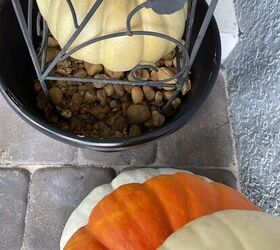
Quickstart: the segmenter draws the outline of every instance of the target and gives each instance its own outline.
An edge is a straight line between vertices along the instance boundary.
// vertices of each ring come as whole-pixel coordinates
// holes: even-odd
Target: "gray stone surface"
[[[227,170],[219,169],[203,169],[195,168],[191,168],[188,170],[192,172],[195,174],[207,177],[213,180],[214,181],[224,184],[231,187],[235,189],[237,188],[237,182],[236,178],[231,171]]]
[[[225,81],[222,75],[219,75],[219,77],[214,88],[205,104],[189,123],[186,126],[175,133],[158,142],[158,158],[155,165],[172,166],[207,167],[212,167],[227,168],[234,167],[234,153],[228,112],[227,108],[228,104],[225,89]]]
[[[138,165],[146,165],[154,163],[157,153],[157,147],[156,143],[150,144],[143,145],[134,149],[120,152],[106,153],[99,152],[86,149],[79,149],[78,152],[77,161],[78,165],[90,165],[92,164],[96,166],[112,166],[119,167],[117,166]]]
[[[29,184],[29,176],[27,171],[21,170],[12,170],[0,169],[0,250],[19,250],[22,245],[25,222],[24,222],[26,211],[28,190]]]
[[[226,62],[225,66],[228,72],[230,105],[233,119],[233,127],[236,140],[236,147],[239,166],[241,187],[242,191],[266,211],[276,215],[280,215],[280,34],[280,21],[279,0],[258,0],[254,1],[236,0],[236,8],[240,33],[240,42]]]
[[[77,149],[52,139],[46,136],[34,129],[22,120],[8,105],[0,93],[0,163],[5,164],[13,163],[14,164],[68,164],[74,160]]]
[[[93,168],[54,168],[56,169],[46,168],[48,169],[39,170],[33,175],[31,183],[27,216],[26,221],[27,223],[25,232],[24,249],[29,250],[54,250],[59,249],[59,242],[63,228],[70,214],[92,189],[99,185],[110,182],[115,175],[114,171],[111,169]]]

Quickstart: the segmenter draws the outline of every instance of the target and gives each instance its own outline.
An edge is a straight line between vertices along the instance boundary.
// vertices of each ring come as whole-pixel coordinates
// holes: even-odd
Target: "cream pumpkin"
[[[88,222],[89,217],[92,210],[104,197],[119,187],[126,184],[135,183],[143,183],[147,180],[155,176],[165,174],[173,174],[179,172],[187,173],[191,174],[190,172],[183,170],[167,168],[154,169],[150,168],[143,168],[134,170],[126,171],[117,176],[111,183],[102,185],[94,189],[81,203],[73,212],[69,218],[64,228],[61,239],[60,246],[60,250],[64,249],[65,245],[74,233],[80,228],[86,225]],[[209,178],[203,178],[209,182],[212,182]]]
[[[280,219],[264,213],[255,211],[229,210],[215,213],[211,215],[205,216],[195,220],[189,223],[171,235],[159,249],[160,250],[223,250],[276,250],[280,249]]]
[[[150,36],[134,36],[132,37],[124,36],[103,41],[88,46],[73,54],[74,58],[95,64],[104,64],[104,66],[113,71],[126,71],[131,69],[138,64],[153,64],[158,60],[169,53],[176,45],[163,39]],[[146,0],[105,0],[101,5],[84,29],[70,48],[74,48],[83,43],[97,37],[118,32],[122,32],[126,31],[126,22],[128,14],[137,6]],[[172,37],[178,40],[181,39],[184,31],[187,14],[187,7],[170,15],[162,15],[156,14],[152,9],[143,9],[132,18],[132,30],[141,31],[139,30],[158,32]],[[38,6],[42,15],[47,22],[52,35],[58,40],[60,46],[64,46],[68,40],[75,31],[75,29],[70,10],[66,0],[37,0]],[[97,0],[72,0],[77,15],[79,25]]]

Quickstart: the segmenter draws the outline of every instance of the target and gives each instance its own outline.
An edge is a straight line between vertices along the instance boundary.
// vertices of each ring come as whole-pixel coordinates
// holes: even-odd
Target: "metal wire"
[[[133,81],[125,80],[104,79],[94,78],[90,78],[68,77],[47,76],[45,79],[46,80],[52,80],[71,81],[76,82],[91,83],[95,83],[114,84],[121,84],[119,85],[129,84],[142,86],[159,87],[163,88],[164,87],[173,88],[177,85],[166,83],[161,83],[159,84],[157,80],[156,82],[152,81],[134,80]]]
[[[32,29],[33,29],[32,25],[33,21],[33,14],[32,16],[33,10],[33,0],[30,0],[28,3],[28,28],[30,39],[33,40],[33,34]]]
[[[158,69],[158,68],[152,65],[139,65],[135,66],[131,71],[132,79],[132,81],[138,81],[145,82],[144,80],[137,78],[136,72],[139,70],[143,69],[147,69],[151,71],[156,71],[157,73]]]
[[[192,66],[196,57],[202,42],[208,28],[211,21],[213,17],[213,14],[219,0],[212,0],[208,9],[205,17],[203,22],[196,40],[194,46],[190,55],[190,61],[188,66],[189,70]]]
[[[42,56],[43,50],[45,50],[47,46],[46,47],[47,41],[45,40],[49,38],[43,34],[43,29],[41,29],[41,25],[42,17],[40,13],[40,11],[37,16],[36,22],[36,26],[37,36],[41,36],[42,37],[40,50],[39,51],[37,55],[38,58]],[[47,29],[48,31],[48,26]]]
[[[73,5],[71,1],[72,0],[66,0],[68,4],[72,15],[73,21],[75,28],[76,29],[80,28],[79,27],[79,26],[76,13]]]
[[[78,46],[70,51],[61,58],[61,60],[65,60],[66,59],[73,54],[83,48],[92,44],[109,39],[125,36],[128,36],[128,32],[118,32],[118,33],[101,36],[88,41]],[[141,36],[145,35],[146,36],[152,36],[160,38],[165,39],[176,44],[177,44],[178,47],[182,49],[183,53],[183,57],[187,57],[187,52],[185,47],[182,43],[175,39],[167,35],[149,31],[132,31],[132,36]],[[182,67],[181,71],[174,76],[164,80],[160,81],[158,81],[159,85],[157,86],[161,87],[160,84],[162,83],[166,83],[176,79],[183,75],[185,72],[184,70],[187,66],[186,61],[185,59],[184,66],[185,67]],[[42,77],[44,78],[44,74]],[[147,83],[150,81],[146,81]],[[70,76],[69,79],[71,78]]]
[[[197,0],[193,0],[188,2],[188,7],[189,13],[187,21],[187,31],[185,37],[185,45],[187,49],[188,51],[189,49],[191,39],[192,31],[192,30],[194,22],[195,14],[196,10]]]
[[[187,52],[187,54],[189,54],[189,50],[192,32],[193,25],[194,21],[196,8],[197,0],[191,0],[193,1],[188,1],[188,12],[186,25],[187,29],[187,31],[185,35],[185,48]],[[179,94],[181,90],[182,89],[186,79],[189,80],[189,69],[192,67],[189,67],[189,62],[190,58],[188,56],[186,59],[186,63],[187,67],[184,74],[182,78],[178,79],[179,83],[176,89],[176,90],[171,97],[167,102],[162,108],[163,112],[166,111]],[[180,60],[176,54],[176,61],[177,65],[180,64]]]
[[[211,20],[218,1],[219,0],[212,0],[209,7],[193,48],[189,53],[189,48],[196,8],[197,0],[188,0],[188,13],[186,34],[185,39],[185,46],[179,41],[167,35],[156,32],[146,31],[133,31],[131,27],[131,20],[140,10],[147,7],[145,2],[139,5],[132,10],[127,17],[126,26],[127,30],[123,32],[119,32],[98,37],[83,43],[68,51],[71,46],[80,34],[101,5],[104,0],[96,0],[86,16],[79,25],[77,15],[72,0],[66,0],[72,16],[75,31],[56,57],[46,68],[46,60],[49,30],[46,21],[42,19],[40,12],[37,14],[36,25],[37,35],[42,35],[41,47],[38,54],[41,58],[41,64],[39,64],[32,39],[32,28],[33,0],[28,0],[27,25],[19,0],[12,0],[13,5],[23,34],[38,78],[41,84],[43,90],[49,101],[55,106],[52,101],[47,87],[45,81],[49,80],[74,81],[92,83],[133,84],[133,85],[157,87],[171,87],[176,88],[173,95],[163,108],[163,110],[167,109],[180,92],[184,84],[188,79],[189,72],[196,57]],[[124,36],[151,36],[160,38],[176,44],[176,75],[167,79],[159,81],[145,81],[137,78],[136,71],[140,69],[159,70],[155,67],[150,65],[138,65],[131,70],[132,81],[124,80],[86,78],[70,77],[60,77],[51,75],[59,61],[64,60],[85,47],[107,39],[117,38]],[[181,49],[183,56],[183,63],[181,66],[180,53]],[[176,80],[176,85],[169,82]],[[160,1],[156,4],[160,5]]]
[[[131,21],[134,15],[138,12],[145,7],[146,2],[143,3],[134,8],[129,14],[127,18],[126,24],[127,32],[128,35],[130,36],[134,35],[132,33],[131,25]]]
[[[41,36],[42,32],[41,34],[41,21],[42,17],[40,12],[38,12],[36,20],[36,28],[37,36]]]
[[[25,40],[35,69],[37,76],[40,80],[41,76],[41,72],[38,60],[37,59],[36,53],[34,48],[33,43],[29,35],[29,33],[28,28],[26,23],[24,14],[20,4],[19,0],[12,0],[13,8],[14,6],[15,12],[17,17]],[[45,83],[42,80],[41,85],[44,92],[44,93],[50,102],[51,102],[52,98],[51,100],[48,89]]]
[[[195,41],[194,47],[193,48],[190,54],[189,60],[187,63],[187,67],[184,74],[183,78],[187,78],[187,80],[189,80],[188,76],[189,72],[192,67],[200,47],[213,16],[216,7],[219,0],[212,0],[208,9],[206,15],[204,19],[198,35]],[[191,5],[191,9],[190,13],[189,18],[187,22],[188,27],[186,35],[186,43],[185,45],[187,50],[189,50],[190,43],[193,24],[195,15],[197,0],[193,0],[191,4],[189,1],[189,5]],[[181,82],[172,96],[164,106],[162,111],[166,110],[178,95],[180,92],[183,86],[184,82]]]

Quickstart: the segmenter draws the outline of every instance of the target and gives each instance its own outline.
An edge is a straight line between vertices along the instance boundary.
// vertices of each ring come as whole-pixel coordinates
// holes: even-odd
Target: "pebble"
[[[145,81],[149,80],[150,76],[150,74],[148,70],[146,69],[138,69],[137,71],[136,69],[135,76],[135,80],[131,72],[129,75],[128,73],[128,77],[127,77],[129,81],[138,80],[136,79]]]
[[[64,118],[69,119],[72,117],[72,112],[68,109],[66,109],[62,111],[61,114]]]
[[[157,67],[163,67],[164,65],[164,61],[165,60],[161,59],[157,61],[156,64]]]
[[[163,91],[163,96],[165,100],[169,100],[174,94],[174,91],[172,90],[167,90]]]
[[[71,62],[71,66],[73,71],[78,71],[80,69],[79,65],[76,61],[72,60]],[[87,76],[87,73],[86,74]]]
[[[134,86],[129,84],[125,84],[123,87],[126,93],[131,94],[131,92]]]
[[[163,104],[163,93],[161,91],[157,91],[155,97],[155,104],[159,106]]]
[[[106,93],[104,89],[99,89],[101,90],[97,90],[96,95],[97,99],[102,106],[105,106],[106,104],[106,99],[107,101],[106,94]]]
[[[78,93],[75,93],[72,98],[72,102],[73,104],[80,105],[81,104],[83,100],[83,96]]]
[[[41,86],[39,81],[35,81],[34,86],[33,88],[35,93],[37,93],[41,90]]]
[[[84,63],[84,67],[86,71],[89,76],[93,76],[97,74],[99,74],[104,71],[103,65],[99,64],[92,64],[85,62]]]
[[[141,134],[142,132],[142,130],[140,126],[138,125],[132,125],[129,130],[129,136],[137,136]]]
[[[94,78],[97,79],[101,79],[103,80],[110,79],[107,75],[103,74],[97,74],[99,75],[95,75]],[[100,83],[96,82],[98,83],[93,83],[93,86],[98,89],[99,89],[103,88],[106,84],[107,83],[102,83],[101,81]]]
[[[74,70],[73,75],[75,77],[83,78],[87,77],[87,72],[83,69],[79,69],[75,71]]]
[[[160,113],[157,111],[153,111],[152,114],[152,122],[153,126],[157,127],[162,126],[165,122],[165,116]]]
[[[52,87],[49,91],[50,95],[51,96],[54,103],[56,104],[60,104],[62,102],[63,98],[63,93],[60,88],[56,87]]]
[[[116,100],[112,100],[112,102],[111,100],[109,104],[111,108],[113,108],[117,107],[117,101]]]
[[[159,79],[158,75],[156,71],[152,71],[150,75],[150,80],[153,81],[158,81]]]
[[[110,108],[107,104],[106,106],[96,105],[91,111],[92,115],[94,115],[97,119],[102,120],[107,114],[108,113],[110,112]]]
[[[132,100],[134,104],[141,104],[143,102],[144,98],[144,94],[141,88],[137,86],[135,87],[131,90],[131,94]]]
[[[112,79],[120,79],[124,78],[125,74],[124,72],[115,72],[108,70],[110,69],[105,68],[104,70],[106,74],[107,75]]]
[[[57,55],[59,54],[60,50],[57,48],[49,48],[47,52],[46,61],[46,63],[49,63],[54,60]]]
[[[191,89],[191,83],[192,82],[188,81],[183,85],[182,91],[181,92],[183,96],[187,94]]]
[[[105,90],[107,96],[109,97],[113,96],[115,92],[114,88],[112,84],[106,84],[108,85],[104,86],[104,90]]]
[[[165,62],[164,63],[166,67],[172,67],[173,65],[173,59],[167,59],[163,61]]]
[[[143,86],[143,91],[146,99],[151,102],[155,100],[155,97],[156,93],[153,89],[152,87],[148,86]]]
[[[54,48],[59,46],[58,42],[57,41],[54,37],[50,36],[48,38],[48,47],[50,48]]]
[[[148,107],[147,106],[139,105],[134,105],[134,104],[130,106],[129,107],[127,111],[127,116],[129,120],[132,124],[138,125],[143,123],[150,119],[151,117],[151,113]]]
[[[114,84],[113,86],[115,95],[118,97],[120,97],[124,96],[124,90],[123,86],[118,84]]]
[[[158,72],[157,72],[159,80],[162,81],[162,80],[166,80],[174,76],[175,75],[170,68],[164,67],[160,67],[162,68],[159,68]],[[167,90],[171,90],[175,88],[175,85],[174,87],[164,87],[163,89]],[[176,79],[172,80],[167,83],[172,84],[176,85],[174,84],[176,84]]]
[[[182,102],[180,98],[178,97],[176,98],[172,101],[172,104],[171,104],[174,109],[177,109],[181,106]]]
[[[70,60],[66,60],[64,61],[58,62],[57,67],[57,73],[58,73],[62,75],[67,76],[71,74],[72,72],[72,64]]]
[[[153,126],[152,119],[148,120],[148,121],[144,123],[144,126],[148,128],[152,128]]]

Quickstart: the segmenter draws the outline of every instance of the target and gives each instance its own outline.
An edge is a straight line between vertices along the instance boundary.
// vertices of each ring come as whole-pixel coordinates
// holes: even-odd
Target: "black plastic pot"
[[[219,32],[216,22],[213,18],[192,69],[192,90],[183,100],[182,106],[177,116],[163,126],[151,132],[135,137],[123,139],[112,139],[82,138],[70,133],[58,129],[51,124],[44,118],[44,114],[36,107],[35,95],[33,91],[33,82],[36,77],[28,52],[10,1],[6,1],[0,0],[0,89],[7,101],[20,116],[34,127],[47,135],[64,142],[81,147],[89,147],[96,150],[103,151],[115,151],[122,150],[137,146],[157,139],[170,134],[176,131],[187,123],[202,105],[208,96],[216,80],[220,66],[221,52],[221,48]],[[195,38],[199,30],[207,9],[207,3],[203,0],[199,0],[194,24],[193,38]],[[23,7],[27,8],[27,1],[22,0]]]

